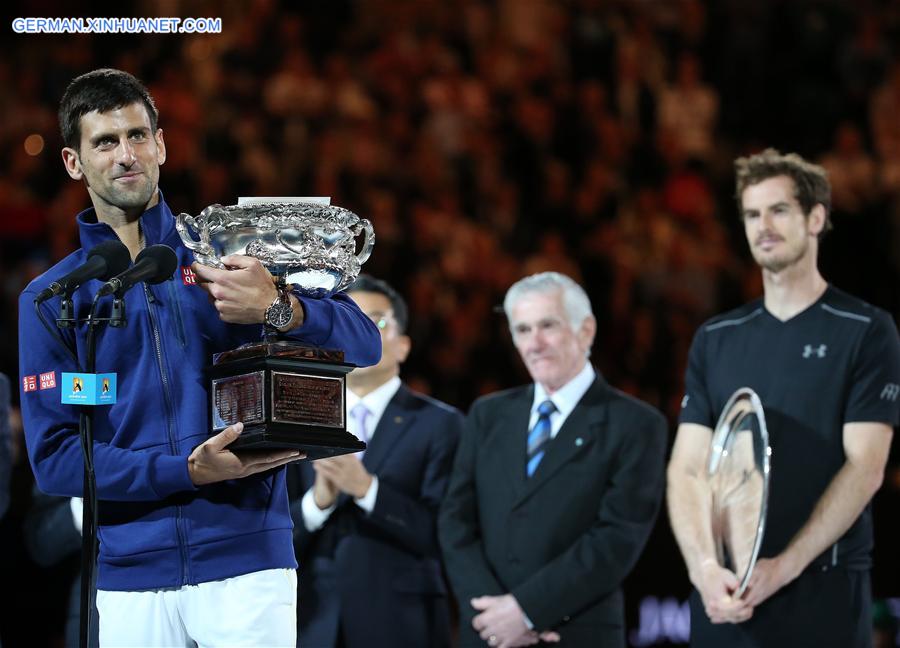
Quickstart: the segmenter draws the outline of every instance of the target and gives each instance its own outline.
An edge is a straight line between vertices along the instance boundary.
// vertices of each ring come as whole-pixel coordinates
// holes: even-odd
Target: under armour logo
[[[821,358],[826,357],[827,345],[821,344],[817,347],[808,344],[804,346],[803,354],[803,358],[809,358],[814,354]]]
[[[885,386],[880,396],[881,399],[892,401],[895,401],[900,393],[900,385],[893,383],[889,383],[885,385]]]
[[[689,395],[685,394],[681,402],[681,407],[684,408],[686,407],[689,401]]]

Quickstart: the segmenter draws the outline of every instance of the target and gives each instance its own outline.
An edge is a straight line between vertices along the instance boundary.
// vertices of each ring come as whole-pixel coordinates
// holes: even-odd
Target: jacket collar
[[[369,472],[376,474],[386,459],[391,456],[403,435],[409,430],[416,418],[416,405],[415,400],[408,388],[401,384],[389,402],[376,428],[377,433],[373,436],[370,444],[363,458],[363,462]]]
[[[175,220],[171,211],[165,201],[161,190],[159,190],[159,199],[156,205],[143,213],[140,218],[140,222],[147,246],[164,242],[174,230]],[[94,208],[91,207],[79,213],[76,218],[82,249],[89,250],[98,244],[114,237],[114,232],[110,226],[98,221]]]

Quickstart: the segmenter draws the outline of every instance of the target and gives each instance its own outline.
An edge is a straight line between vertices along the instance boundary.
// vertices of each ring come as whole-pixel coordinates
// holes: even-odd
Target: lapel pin
[[[575,445],[578,447],[582,446],[584,442],[582,437],[578,437],[575,441]]]
[[[395,416],[394,418],[394,422],[397,424],[399,424],[403,422],[403,417],[399,416]]]

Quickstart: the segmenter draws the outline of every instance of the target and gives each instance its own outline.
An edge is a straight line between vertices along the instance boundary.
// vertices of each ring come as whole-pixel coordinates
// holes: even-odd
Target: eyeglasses
[[[365,313],[371,319],[380,330],[385,330],[389,324],[390,318],[393,318],[393,313],[389,311],[385,313],[379,312]]]

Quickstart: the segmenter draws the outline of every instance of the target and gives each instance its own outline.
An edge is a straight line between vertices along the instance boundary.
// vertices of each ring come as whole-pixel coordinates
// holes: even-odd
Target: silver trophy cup
[[[186,247],[193,251],[198,263],[223,269],[221,257],[233,254],[242,254],[259,259],[277,280],[293,285],[302,294],[316,298],[326,297],[349,286],[358,275],[362,264],[369,258],[374,244],[374,232],[370,222],[341,207],[302,202],[298,203],[267,203],[247,205],[209,206],[197,217],[182,213],[176,218],[176,227]],[[364,237],[360,251],[356,252],[356,239],[361,233]]]
[[[769,487],[771,451],[762,404],[757,394],[751,388],[740,388],[732,395],[723,409],[714,431],[707,468],[712,494],[712,530],[719,563],[736,574],[741,584],[733,596],[741,596],[746,589],[753,571],[764,535]]]
[[[343,351],[308,347],[292,341],[279,340],[277,330],[267,325],[265,341],[218,353],[208,369],[210,421],[213,434],[241,420],[245,429],[230,448],[299,448],[312,459],[362,450],[366,446],[346,430],[345,411],[346,375],[354,366],[344,362]],[[176,218],[176,227],[186,247],[192,250],[198,263],[223,269],[222,256],[244,255],[257,258],[271,273],[276,284],[310,298],[326,298],[352,284],[375,244],[372,223],[343,208],[309,202],[276,202],[245,205],[211,205],[197,217],[182,213]],[[357,238],[362,236],[362,245],[357,253]]]

